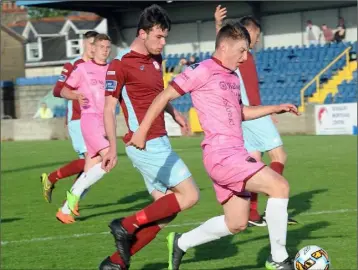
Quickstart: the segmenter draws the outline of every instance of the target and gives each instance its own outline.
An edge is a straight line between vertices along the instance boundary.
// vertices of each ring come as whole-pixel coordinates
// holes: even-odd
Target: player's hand
[[[102,169],[106,171],[107,172],[111,171],[116,165],[117,163],[117,153],[116,149],[113,149],[110,147],[108,152],[107,153],[103,158],[102,165],[101,164]]]
[[[281,105],[276,105],[274,109],[274,113],[280,114],[288,112],[292,113],[296,115],[300,115],[296,106],[292,104],[279,104]]]
[[[186,119],[183,115],[178,112],[176,112],[174,120],[180,125],[182,134],[184,135],[188,135],[189,133],[189,127],[188,123]]]
[[[132,146],[140,150],[144,150],[145,148],[146,138],[146,134],[145,134],[138,129],[132,136],[131,140],[125,145],[128,146]]]
[[[81,93],[77,93],[77,99],[79,103],[81,106],[82,107],[84,107],[88,105],[88,99]]]
[[[214,16],[215,18],[215,22],[216,26],[221,27],[224,19],[226,18],[227,10],[227,9],[223,7],[222,9],[221,5],[218,5],[216,8]]]

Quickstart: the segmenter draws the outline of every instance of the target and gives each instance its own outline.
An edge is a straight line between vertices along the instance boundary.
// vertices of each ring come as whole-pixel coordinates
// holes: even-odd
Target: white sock
[[[84,192],[87,189],[98,181],[104,176],[106,172],[101,168],[101,163],[99,163],[95,165],[85,173],[83,173],[77,181],[76,181],[71,190],[71,193],[77,196],[81,196]]]
[[[268,228],[271,247],[271,253],[273,261],[277,262],[281,262],[288,258],[288,254],[286,248],[287,225],[288,215],[287,213],[288,199],[274,198],[269,198],[267,202],[266,213],[266,221]]]
[[[72,190],[75,185],[76,187],[76,184],[79,186],[81,186],[81,182],[82,183],[85,182],[86,178],[86,174],[84,171],[77,180],[72,187]],[[71,214],[71,211],[69,207],[68,208],[68,204],[67,200],[66,200],[62,208],[61,207],[61,211],[65,214]],[[79,182],[80,182],[78,185],[77,183]]]
[[[222,216],[218,216],[210,219],[204,223],[192,230],[188,232],[183,234],[178,240],[178,244],[179,248],[186,252],[189,248],[193,247],[216,240],[228,235],[233,234],[229,230],[225,222],[225,217],[223,214]]]

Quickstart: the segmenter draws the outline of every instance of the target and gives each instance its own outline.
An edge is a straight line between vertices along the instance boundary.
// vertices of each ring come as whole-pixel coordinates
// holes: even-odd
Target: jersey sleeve
[[[82,75],[81,67],[80,66],[76,66],[73,71],[67,80],[65,84],[66,87],[72,90],[74,90],[78,89],[79,86],[83,76]]]
[[[53,95],[56,97],[61,97],[60,93],[64,86],[67,80],[71,74],[74,68],[72,64],[70,63],[66,63],[63,67],[63,68],[59,77],[58,81],[57,81],[53,90]]]
[[[185,71],[176,76],[169,84],[180,94],[183,95],[200,89],[200,88],[203,84],[203,80],[206,76],[206,69],[200,66],[200,64],[193,64],[185,69]]]
[[[106,76],[105,91],[105,96],[111,96],[115,97],[119,99],[121,92],[126,80],[126,76],[124,67],[123,62],[117,59],[114,59],[109,65]]]

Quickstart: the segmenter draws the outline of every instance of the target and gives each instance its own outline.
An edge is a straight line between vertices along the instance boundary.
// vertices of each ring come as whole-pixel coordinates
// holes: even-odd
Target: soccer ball
[[[295,270],[328,270],[330,266],[330,261],[328,255],[326,251],[320,247],[314,245],[310,245],[303,248],[298,252],[295,258],[294,262],[294,266]]]

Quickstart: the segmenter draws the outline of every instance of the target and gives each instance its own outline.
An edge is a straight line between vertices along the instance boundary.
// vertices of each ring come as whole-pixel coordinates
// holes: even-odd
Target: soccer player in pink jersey
[[[87,150],[84,172],[67,193],[67,199],[62,208],[57,213],[56,218],[64,223],[72,223],[75,221],[72,214],[77,215],[76,207],[83,192],[103,177],[105,172],[101,167],[102,158],[108,151],[109,143],[105,135],[103,116],[105,96],[105,79],[108,66],[107,61],[111,48],[111,41],[108,35],[100,34],[95,37],[94,43],[95,51],[93,60],[78,65],[66,82],[65,86],[61,92],[61,96],[70,100],[78,100],[81,107],[81,129]]]
[[[207,172],[212,179],[217,199],[223,205],[224,215],[212,218],[193,230],[183,234],[172,233],[168,235],[169,259],[169,269],[179,269],[182,258],[188,248],[197,246],[244,230],[248,223],[250,204],[250,192],[264,193],[269,195],[266,211],[266,218],[269,232],[271,247],[271,254],[266,262],[266,268],[271,269],[293,269],[292,261],[286,250],[287,218],[287,209],[289,193],[289,184],[282,176],[260,162],[251,157],[245,148],[241,124],[243,120],[249,120],[275,113],[291,112],[297,114],[297,109],[294,105],[286,104],[271,106],[243,106],[241,100],[240,81],[235,71],[239,65],[246,60],[250,42],[249,32],[239,23],[224,25],[218,33],[216,40],[216,49],[213,58],[191,66],[175,78],[170,84],[153,102],[139,128],[133,136],[130,143],[141,149],[145,149],[145,139],[152,122],[164,108],[168,102],[186,93],[191,93],[193,104],[197,111],[201,125],[204,131],[205,137],[201,145],[203,150],[203,161]]]

